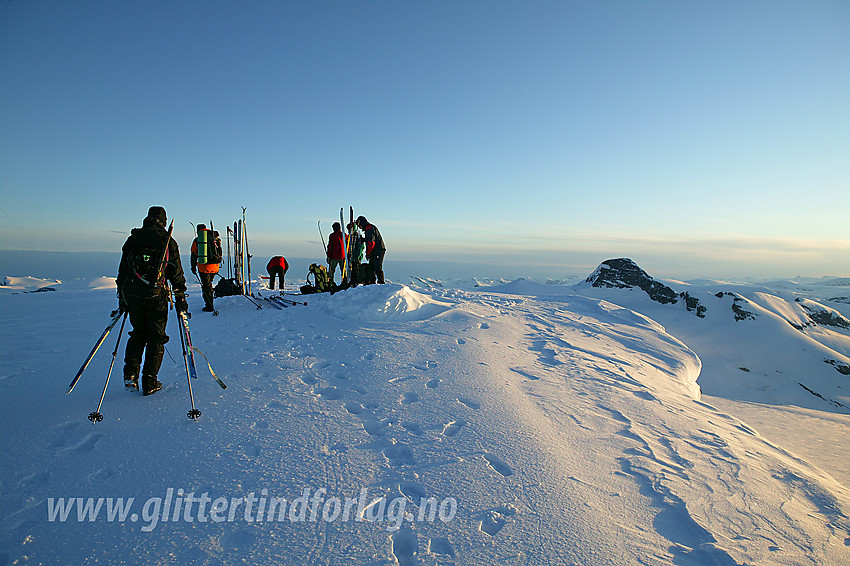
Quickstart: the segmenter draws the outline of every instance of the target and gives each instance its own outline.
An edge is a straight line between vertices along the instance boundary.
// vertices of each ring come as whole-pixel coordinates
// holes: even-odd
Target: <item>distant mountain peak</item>
[[[675,291],[666,285],[655,280],[632,260],[627,258],[618,258],[604,261],[597,268],[585,281],[595,287],[624,288],[636,287],[643,290],[654,300],[663,304],[670,303],[676,303],[679,297]]]
[[[664,304],[676,304],[680,299],[684,300],[689,311],[695,311],[698,317],[703,317],[706,310],[695,297],[691,297],[687,292],[677,293],[670,287],[654,279],[629,258],[617,258],[603,261],[585,281],[593,287],[621,288],[640,288],[654,301]]]

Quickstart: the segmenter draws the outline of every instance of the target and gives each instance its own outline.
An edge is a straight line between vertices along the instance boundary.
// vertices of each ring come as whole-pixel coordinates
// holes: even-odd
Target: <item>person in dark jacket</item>
[[[382,237],[377,227],[369,223],[367,219],[363,216],[359,216],[357,220],[357,225],[364,233],[364,240],[366,247],[366,258],[379,284],[385,284],[383,269],[383,264],[386,248]]]
[[[285,274],[288,269],[288,264],[285,258],[281,256],[276,256],[271,258],[267,265],[267,271],[269,275],[269,289],[274,290],[275,278],[277,275],[279,282],[279,288],[282,292],[284,288],[284,278]]]
[[[344,238],[339,221],[332,224],[333,230],[328,239],[327,258],[329,269],[329,276],[332,283],[333,283],[335,272],[337,267],[342,267],[345,259],[345,249]]]
[[[124,244],[116,282],[119,300],[119,310],[128,313],[133,329],[129,332],[124,361],[124,382],[128,389],[137,391],[141,368],[143,395],[150,395],[160,390],[162,386],[157,377],[163,358],[165,344],[169,339],[165,331],[167,322],[169,290],[169,283],[174,294],[175,307],[178,312],[189,312],[185,295],[186,284],[177,243],[169,235],[165,228],[167,218],[165,208],[155,206],[150,208],[141,228],[134,228]],[[160,264],[164,257],[164,267],[160,277]]]

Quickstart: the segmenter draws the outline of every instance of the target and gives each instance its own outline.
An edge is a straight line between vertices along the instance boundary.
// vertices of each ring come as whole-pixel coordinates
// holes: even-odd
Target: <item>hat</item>
[[[147,217],[153,220],[162,227],[166,227],[167,217],[166,212],[164,208],[160,206],[153,206],[149,208]]]

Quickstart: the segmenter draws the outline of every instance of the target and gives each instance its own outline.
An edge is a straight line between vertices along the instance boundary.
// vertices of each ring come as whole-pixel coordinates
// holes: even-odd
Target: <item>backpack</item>
[[[218,298],[220,297],[238,295],[242,294],[242,290],[236,282],[235,277],[230,279],[221,279],[216,285],[214,289],[214,297]]]
[[[331,282],[326,269],[324,265],[316,264],[315,263],[310,265],[307,278],[308,284],[301,288],[302,293],[329,292],[333,290],[333,285]],[[309,279],[311,274],[313,275],[314,283],[310,286]]]
[[[165,268],[161,274],[158,273],[163,252],[162,248],[139,247],[131,250],[127,255],[127,263],[131,275],[130,284],[134,289],[139,290],[151,291],[155,288],[166,288]],[[166,250],[164,265],[168,263],[169,258]]]
[[[220,264],[223,259],[222,245],[219,233],[213,230],[198,230],[197,251],[198,257],[197,262],[200,264]]]

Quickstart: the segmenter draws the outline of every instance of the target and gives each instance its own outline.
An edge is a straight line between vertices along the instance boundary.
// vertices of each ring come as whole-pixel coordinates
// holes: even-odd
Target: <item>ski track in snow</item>
[[[230,387],[222,392],[202,369],[193,385],[201,420],[188,422],[186,380],[178,345],[171,340],[161,374],[165,389],[150,399],[127,393],[120,384],[120,356],[103,406],[104,422],[93,426],[84,418],[97,402],[109,354],[101,352],[71,396],[62,395],[65,383],[99,331],[103,317],[86,323],[80,312],[108,312],[113,296],[100,292],[0,297],[9,316],[0,338],[16,356],[0,361],[6,428],[0,511],[3,517],[1,565],[26,562],[75,563],[274,564],[747,564],[822,564],[850,558],[847,490],[807,463],[761,438],[753,428],[701,401],[694,383],[702,362],[690,349],[647,318],[602,300],[579,296],[523,297],[480,290],[433,289],[421,298],[390,284],[307,298],[310,305],[259,311],[238,296],[216,300],[222,316],[192,318],[193,337]],[[162,496],[168,487],[232,498],[267,489],[271,495],[296,498],[306,486],[346,498],[367,487],[370,499],[403,497],[414,514],[423,498],[457,498],[458,516],[448,523],[405,521],[400,529],[363,521],[162,523],[151,533],[139,532],[140,523],[46,522],[47,497]],[[32,300],[47,300],[55,310],[25,317]],[[405,304],[426,310],[428,317],[404,310]],[[333,315],[336,304],[347,304],[339,318]],[[112,334],[102,348],[115,347]]]

